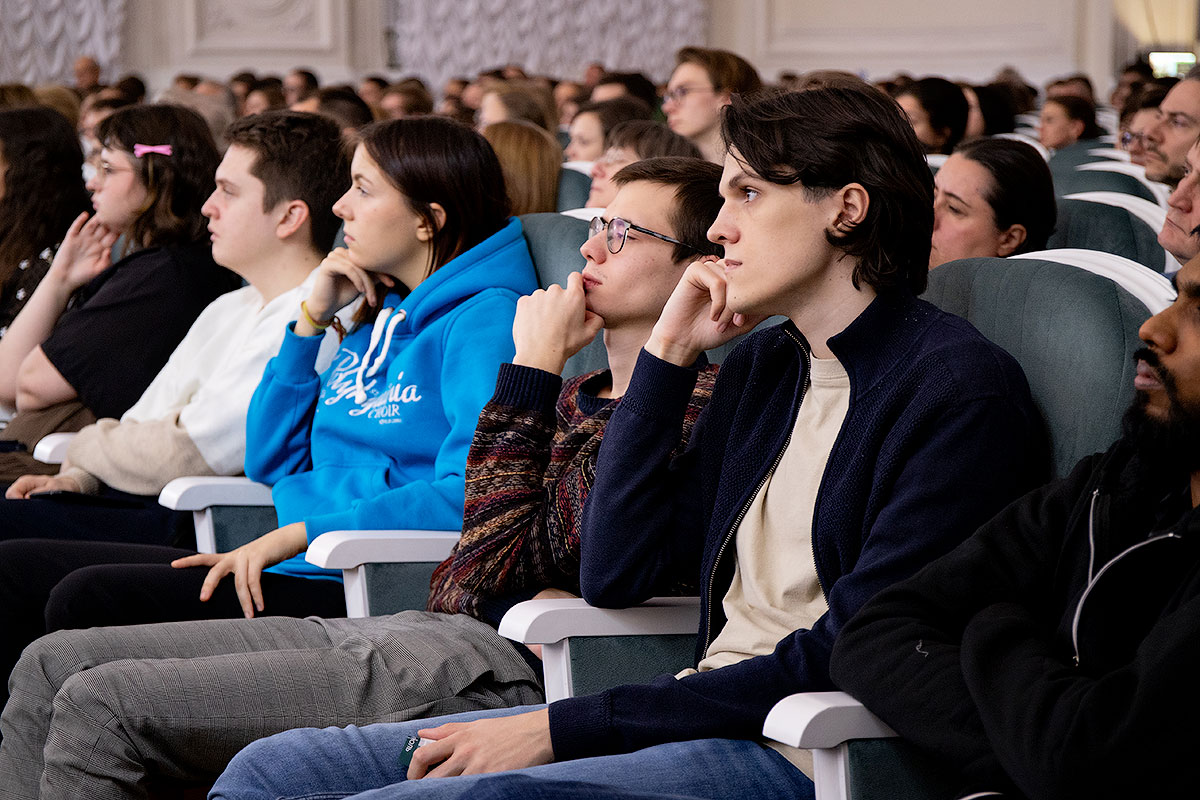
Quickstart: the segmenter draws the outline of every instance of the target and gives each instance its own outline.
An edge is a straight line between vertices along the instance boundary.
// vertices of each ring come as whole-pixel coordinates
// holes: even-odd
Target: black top
[[[141,250],[115,263],[78,292],[42,346],[45,355],[77,392],[80,399],[98,418],[118,418],[138,400],[203,309],[219,295],[239,287],[239,278],[213,261],[207,241],[180,246],[154,247]]]
[[[17,269],[0,291],[0,338],[6,333],[8,328],[27,302],[39,283],[48,271],[59,245],[55,245],[42,250],[34,257],[21,260]]]

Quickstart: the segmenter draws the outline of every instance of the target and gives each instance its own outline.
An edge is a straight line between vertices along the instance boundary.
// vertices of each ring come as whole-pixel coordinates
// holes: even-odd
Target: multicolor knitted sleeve
[[[478,615],[479,599],[555,587],[578,594],[579,552],[579,523],[586,498],[594,481],[596,459],[605,426],[616,404],[610,403],[589,416],[579,409],[580,390],[595,373],[565,381],[552,419],[547,404],[523,403],[519,406],[490,402],[483,410],[468,459],[463,536],[451,556],[436,569],[431,583],[430,610]],[[712,365],[701,372],[683,424],[681,442],[686,442],[697,416],[710,397],[717,369]]]

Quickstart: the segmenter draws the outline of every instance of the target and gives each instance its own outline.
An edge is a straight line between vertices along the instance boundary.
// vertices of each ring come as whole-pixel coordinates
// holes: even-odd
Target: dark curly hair
[[[79,141],[67,120],[59,113],[49,108],[31,107],[0,110],[0,153],[8,166],[0,178],[3,190],[0,202],[0,285],[7,284],[21,261],[32,258],[46,248],[60,242],[71,223],[79,214],[92,208],[81,174],[83,157]]]
[[[811,198],[821,198],[853,182],[864,186],[870,201],[864,221],[843,234],[826,231],[828,241],[858,260],[852,278],[856,288],[865,283],[880,293],[901,289],[920,295],[926,285],[933,221],[933,181],[922,149],[904,113],[895,101],[866,84],[859,86],[833,86],[800,92],[767,94],[748,100],[736,95],[722,113],[722,136],[744,165],[769,182],[782,185],[800,184]]]
[[[146,205],[127,233],[128,248],[134,248],[188,243],[202,239],[206,230],[207,220],[201,213],[201,207],[214,189],[214,176],[220,157],[208,126],[200,115],[190,109],[171,105],[138,105],[120,109],[99,124],[97,134],[104,147],[133,155],[135,144],[171,146],[172,154],[147,153],[140,158],[133,158],[135,173],[147,190]]]

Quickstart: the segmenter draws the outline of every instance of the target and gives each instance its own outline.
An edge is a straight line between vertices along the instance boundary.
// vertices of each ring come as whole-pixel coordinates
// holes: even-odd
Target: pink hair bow
[[[133,148],[133,153],[136,158],[140,158],[147,154],[153,153],[168,156],[172,156],[172,146],[168,144],[158,145],[135,144]]]

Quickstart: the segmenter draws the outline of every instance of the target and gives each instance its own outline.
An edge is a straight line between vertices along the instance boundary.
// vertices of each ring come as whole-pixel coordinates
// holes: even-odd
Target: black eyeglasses
[[[615,217],[607,222],[601,217],[593,217],[589,227],[589,236],[594,236],[607,229],[606,244],[608,251],[612,254],[618,254],[624,246],[629,230],[634,230],[670,243],[683,246],[693,250],[698,249],[676,239],[643,227],[634,224],[623,218]]]

